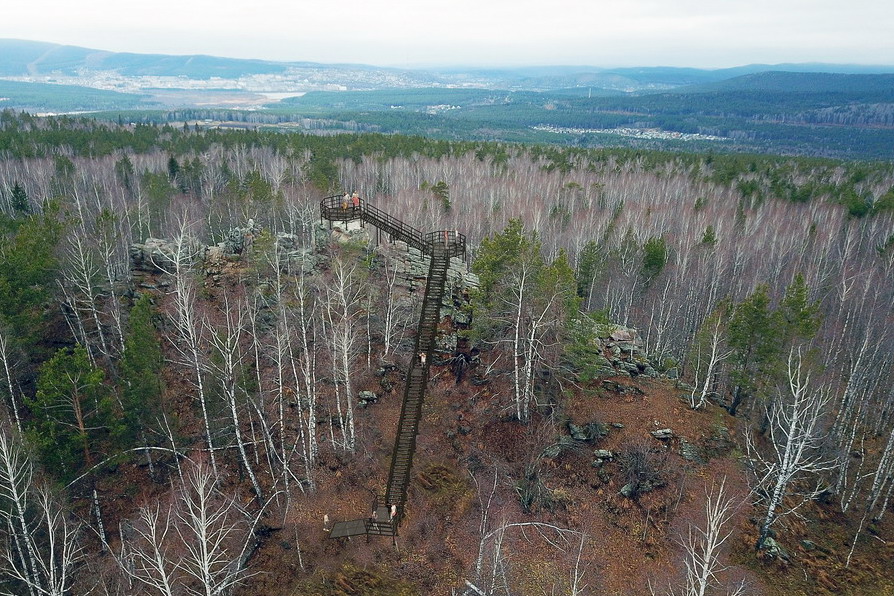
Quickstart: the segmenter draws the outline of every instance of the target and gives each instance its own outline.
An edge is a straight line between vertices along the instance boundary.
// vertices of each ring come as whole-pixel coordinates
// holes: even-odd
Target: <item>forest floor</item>
[[[383,537],[330,540],[323,526],[324,514],[334,521],[367,517],[373,498],[385,488],[402,393],[405,353],[384,377],[376,374],[377,362],[353,379],[355,391],[371,390],[380,396],[376,403],[356,410],[357,445],[353,455],[332,450],[329,437],[341,432],[322,411],[318,428],[321,447],[314,491],[304,494],[293,487],[291,500],[272,508],[262,522],[263,536],[248,562],[249,574],[235,592],[237,596],[369,595],[460,594],[471,584],[484,591],[508,584],[510,594],[571,594],[575,581],[580,594],[663,594],[682,583],[685,552],[682,545],[691,525],[704,525],[705,494],[723,484],[736,505],[719,579],[722,590],[744,582],[746,594],[790,595],[795,594],[894,594],[894,528],[890,519],[866,525],[847,563],[860,517],[840,514],[836,503],[814,502],[777,524],[778,540],[788,554],[787,560],[755,554],[759,511],[753,507],[741,451],[740,420],[713,403],[698,412],[689,409],[685,391],[669,380],[621,377],[595,381],[585,386],[551,385],[549,403],[540,406],[526,425],[517,420],[507,376],[498,371],[483,380],[474,369],[458,384],[447,366],[433,366],[419,434],[406,513],[396,541]],[[108,526],[114,528],[141,503],[167,498],[171,485],[163,480],[149,481],[146,464],[134,458],[97,481]],[[201,447],[201,426],[188,375],[166,366],[166,408],[176,416],[177,433]],[[623,461],[635,452],[641,454],[655,488],[632,499],[619,494],[630,478]],[[605,435],[587,441],[571,439],[569,424],[583,427],[592,423]],[[223,491],[247,494],[247,481],[231,475]],[[594,466],[595,449],[612,451],[615,458]],[[240,468],[234,454],[221,455],[222,465],[233,470]],[[649,432],[669,427],[674,438],[657,440]],[[521,495],[532,497],[523,509]]]
[[[737,448],[736,421],[717,406],[692,412],[671,381],[617,379],[621,393],[597,386],[567,391],[550,413],[522,426],[503,405],[508,389],[495,382],[482,386],[455,382],[447,371],[435,375],[425,407],[407,513],[395,544],[383,537],[329,540],[321,522],[325,513],[335,520],[365,517],[373,496],[385,487],[391,446],[400,407],[400,386],[358,415],[360,442],[355,457],[328,458],[322,466],[316,493],[295,500],[281,532],[262,547],[251,563],[257,574],[240,589],[239,595],[273,595],[450,594],[470,583],[492,585],[495,531],[503,523],[502,562],[513,594],[569,593],[575,568],[580,574],[581,594],[635,594],[664,593],[669,585],[680,585],[684,553],[681,545],[690,524],[703,525],[705,493],[723,480],[737,507],[720,581],[730,587],[744,581],[746,594],[892,594],[894,545],[879,536],[893,536],[887,524],[863,535],[846,569],[845,562],[853,540],[856,521],[834,513],[834,505],[810,504],[806,521],[792,517],[779,525],[779,540],[789,553],[788,561],[755,555],[756,516]],[[617,460],[593,467],[593,448],[621,453],[637,445],[650,448],[660,468],[661,487],[632,500],[618,494],[626,478]],[[612,428],[604,439],[580,444],[554,457],[537,457],[567,432],[568,423],[603,422]],[[523,511],[516,487],[533,467],[551,502]],[[679,453],[683,440],[698,447],[706,462],[688,462]],[[677,437],[665,443],[652,437],[648,431],[670,427]],[[360,389],[382,390],[372,375],[362,382]],[[482,573],[475,573],[482,548]],[[577,532],[563,534],[550,527]]]
[[[401,399],[400,372],[390,372],[393,390],[384,392],[379,377],[369,373],[359,378],[358,388],[379,392],[379,402],[357,411],[358,444],[355,455],[334,456],[327,446],[328,424],[321,425],[322,452],[315,493],[298,494],[262,522],[267,531],[248,563],[251,574],[236,591],[237,596],[396,595],[461,593],[467,582],[490,587],[498,575],[513,587],[511,594],[568,593],[576,568],[582,593],[614,595],[664,593],[669,585],[680,585],[684,554],[682,546],[690,523],[703,525],[705,493],[723,480],[737,505],[720,579],[727,587],[745,581],[745,594],[792,595],[835,594],[894,595],[894,530],[890,518],[866,525],[846,565],[860,517],[841,514],[836,503],[813,502],[775,528],[789,560],[767,558],[754,553],[758,512],[753,508],[738,448],[737,421],[716,405],[692,412],[672,381],[617,378],[610,384],[567,390],[547,412],[540,412],[527,426],[516,421],[507,403],[508,388],[496,380],[478,387],[467,379],[457,385],[446,367],[435,367],[424,411],[406,515],[395,543],[385,537],[330,540],[322,525],[324,513],[334,521],[367,516],[373,497],[384,490]],[[146,463],[136,459],[116,467],[96,481],[108,527],[132,514],[133,505],[169,498],[169,482],[149,480]],[[640,446],[653,455],[661,486],[632,500],[618,494],[627,477],[618,457],[594,468],[593,449],[605,449],[620,454]],[[544,450],[568,435],[568,421],[580,426],[597,421],[611,429],[599,440],[573,443],[554,457],[543,457]],[[533,473],[545,497],[527,512],[521,507],[518,486]],[[679,452],[684,441],[696,446],[705,463],[686,461]],[[168,386],[168,396],[188,395],[185,378]],[[648,431],[671,428],[676,438],[659,442]],[[184,400],[178,415],[183,423],[193,418]],[[224,491],[234,491],[241,480],[232,477]],[[494,545],[499,536],[503,555],[495,558]],[[179,433],[199,432],[188,422]],[[506,575],[492,571],[498,558]],[[235,459],[220,465],[239,467]]]
[[[385,537],[330,540],[322,525],[324,513],[334,521],[367,516],[374,496],[384,490],[400,406],[402,384],[399,371],[389,372],[390,393],[371,371],[359,377],[357,389],[379,392],[379,402],[357,411],[358,444],[355,454],[335,456],[327,446],[328,424],[320,425],[321,453],[315,492],[293,496],[292,501],[262,522],[268,531],[249,561],[250,575],[236,591],[236,596],[371,595],[461,594],[468,582],[485,589],[506,581],[514,594],[569,594],[576,569],[582,594],[665,594],[669,585],[681,586],[685,537],[690,524],[703,525],[705,494],[722,481],[737,505],[719,581],[730,588],[744,581],[746,594],[791,595],[835,594],[894,595],[894,530],[889,519],[867,526],[846,566],[859,518],[838,514],[836,504],[812,503],[777,526],[778,539],[789,555],[788,561],[755,555],[757,511],[753,508],[738,448],[737,420],[715,405],[693,412],[672,381],[618,378],[586,387],[568,388],[528,424],[518,423],[508,403],[509,388],[496,378],[483,385],[455,381],[447,367],[434,367],[425,405],[406,514],[395,543]],[[120,465],[97,483],[109,525],[115,526],[133,504],[167,498],[169,483],[147,481],[147,465],[137,461]],[[633,500],[618,493],[627,479],[618,455],[639,448],[649,453],[661,486]],[[596,421],[609,429],[607,435],[594,441],[568,441],[571,447],[552,457],[543,456],[544,450],[568,435],[568,422],[581,426]],[[189,409],[187,379],[169,379],[168,391],[182,424],[180,434],[201,433]],[[518,488],[532,473],[545,498],[523,511]],[[679,451],[684,442],[694,446],[704,462],[687,461]],[[611,450],[617,457],[595,468],[593,449]],[[659,442],[649,431],[671,428],[676,438]],[[497,538],[502,538],[500,556],[493,551]],[[238,477],[224,491],[237,489]],[[235,459],[220,465],[239,467]]]

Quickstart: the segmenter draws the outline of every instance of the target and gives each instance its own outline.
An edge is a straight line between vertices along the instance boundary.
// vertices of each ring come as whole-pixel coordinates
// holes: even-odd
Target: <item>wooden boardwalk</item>
[[[387,487],[384,496],[375,503],[375,517],[336,522],[330,533],[330,538],[340,538],[361,535],[395,535],[403,517],[424,398],[426,391],[430,365],[433,359],[441,303],[445,292],[447,272],[452,257],[464,257],[466,249],[465,236],[456,231],[444,230],[425,234],[361,200],[356,205],[346,203],[340,194],[321,200],[321,218],[331,221],[349,221],[358,220],[375,226],[392,237],[420,250],[431,259],[413,353],[407,372],[401,411],[392,456]]]

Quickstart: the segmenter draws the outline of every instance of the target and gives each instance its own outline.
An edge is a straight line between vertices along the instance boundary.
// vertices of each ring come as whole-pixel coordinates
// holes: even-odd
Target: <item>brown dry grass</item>
[[[889,520],[859,541],[850,568],[843,568],[857,522],[827,506],[814,505],[805,511],[810,523],[789,522],[780,526],[783,544],[794,554],[791,564],[762,560],[753,553],[755,530],[745,477],[733,453],[716,450],[721,427],[736,442],[738,421],[716,407],[694,413],[670,381],[618,378],[613,381],[641,390],[614,394],[597,384],[570,389],[526,426],[512,419],[507,382],[495,376],[488,385],[455,384],[447,369],[434,366],[414,463],[416,478],[410,489],[407,514],[395,547],[387,537],[331,541],[321,527],[324,513],[337,520],[367,516],[373,496],[384,489],[402,393],[401,375],[392,372],[393,390],[383,394],[377,378],[367,371],[356,378],[356,390],[370,389],[382,395],[377,404],[357,411],[358,447],[355,456],[335,456],[324,443],[317,473],[318,487],[314,494],[295,495],[286,507],[276,508],[265,522],[273,528],[248,563],[254,575],[236,592],[240,596],[296,596],[306,594],[448,594],[473,577],[479,547],[482,506],[496,477],[496,489],[489,512],[488,532],[502,523],[543,522],[587,534],[581,560],[588,594],[648,594],[650,581],[660,588],[679,581],[683,554],[678,542],[690,523],[700,522],[705,486],[725,477],[730,491],[741,498],[723,577],[730,582],[745,578],[751,594],[894,594],[894,545],[881,537],[894,535]],[[567,581],[575,549],[559,552],[533,531],[507,532],[508,574],[517,594],[536,594]],[[625,481],[617,460],[597,469],[591,465],[594,447],[618,452],[638,441],[665,450],[662,487],[633,501],[617,494]],[[596,444],[583,444],[533,466],[553,500],[552,507],[524,513],[515,488],[545,447],[567,433],[566,422],[621,424]],[[112,529],[137,506],[166,492],[167,484],[149,482],[145,469],[130,462],[99,483]],[[168,368],[166,404],[177,416],[183,436],[200,444],[201,430],[187,376]],[[666,426],[692,444],[704,446],[714,455],[705,465],[685,461],[678,453],[679,438],[663,445],[647,433]],[[798,546],[800,539],[811,539],[823,548],[809,551]]]
[[[676,443],[667,446],[665,486],[634,501],[618,495],[620,476],[617,463],[606,464],[601,472],[591,465],[592,443],[540,462],[539,475],[556,500],[554,508],[524,514],[514,488],[529,463],[565,430],[565,421],[621,423],[623,428],[613,429],[597,447],[618,451],[632,441],[649,441],[664,449],[647,431],[669,426],[692,443],[703,442],[715,434],[719,416],[714,412],[691,412],[678,397],[679,392],[666,382],[642,383],[643,395],[619,395],[590,389],[565,396],[551,419],[539,418],[525,426],[507,417],[505,398],[507,390],[496,380],[487,386],[457,385],[445,374],[434,379],[426,404],[414,467],[417,478],[411,490],[407,515],[396,548],[384,537],[337,542],[326,540],[320,523],[325,512],[336,520],[364,516],[372,496],[383,488],[399,407],[397,391],[360,413],[361,445],[356,460],[329,461],[321,473],[318,493],[297,501],[279,538],[268,542],[254,560],[252,566],[269,570],[268,581],[259,577],[240,594],[309,594],[327,584],[333,594],[352,593],[332,583],[349,568],[368,569],[400,586],[408,582],[421,594],[446,594],[472,577],[479,545],[480,499],[486,500],[496,473],[497,489],[490,511],[490,530],[505,522],[544,522],[587,534],[581,562],[589,592],[612,594],[646,594],[649,580],[661,582],[675,577],[681,555],[675,541],[680,519],[697,517],[704,481],[725,474],[736,492],[745,492],[744,480],[734,461],[721,457],[704,466],[686,463],[676,452]],[[566,581],[570,557],[551,548],[533,532],[507,533],[505,550],[510,553],[510,578],[524,594]],[[299,563],[296,544],[301,546]]]

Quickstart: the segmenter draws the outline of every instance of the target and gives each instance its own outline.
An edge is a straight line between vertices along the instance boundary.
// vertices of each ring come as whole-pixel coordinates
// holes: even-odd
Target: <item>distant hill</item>
[[[328,64],[240,59],[200,55],[177,55],[122,53],[43,42],[0,38],[0,77],[61,75],[74,76],[91,71],[114,71],[123,76],[180,76],[199,80],[214,77],[229,79],[258,74],[281,74],[292,68],[309,68],[320,72],[342,75],[346,72],[374,74],[379,78],[374,84],[369,82],[370,76],[363,76],[363,86],[350,88],[376,89],[428,86],[470,86],[496,89],[541,91],[577,88],[603,89],[617,91],[653,91],[713,83],[765,71],[858,74],[894,73],[894,67],[851,65],[813,64],[749,65],[724,69],[708,69],[669,67],[606,68],[590,66],[545,66],[510,68],[475,68],[397,69],[364,65]]]
[[[442,75],[480,77],[503,83],[502,87],[510,89],[555,90],[564,88],[587,87],[613,90],[644,91],[703,85],[771,71],[784,71],[790,73],[830,73],[870,75],[888,73],[894,73],[894,67],[813,63],[809,64],[785,64],[773,65],[757,64],[721,69],[707,69],[672,67],[650,67],[604,68],[585,66],[546,66],[503,69],[440,69],[433,71]]]
[[[73,72],[80,65],[84,64],[87,57],[93,50],[40,42],[5,39],[0,39],[0,76],[20,76],[54,71]]]
[[[807,72],[767,71],[748,74],[710,83],[683,88],[677,91],[685,93],[732,92],[741,91],[779,93],[844,93],[853,95],[878,94],[894,94],[894,74],[889,73],[879,74],[858,74]]]
[[[186,76],[191,78],[204,79],[212,77],[233,78],[250,74],[274,74],[284,72],[289,64],[269,61],[224,58],[201,55],[180,56],[156,54],[115,53],[79,47],[40,42],[5,39],[0,39],[0,76],[14,76],[50,74],[56,73],[68,75],[75,75],[84,70],[113,70],[128,76]]]
[[[0,108],[45,112],[161,110],[160,115],[142,115],[164,121],[197,120],[246,121],[273,126],[289,123],[288,130],[310,118],[313,129],[377,131],[461,140],[483,139],[596,146],[613,145],[694,150],[754,151],[853,158],[891,159],[894,142],[894,67],[818,64],[750,65],[716,70],[670,67],[605,68],[567,65],[512,68],[463,68],[412,70],[358,65],[233,59],[201,55],[186,56],[120,53],[41,42],[0,39],[0,77],[27,79],[0,82]]]

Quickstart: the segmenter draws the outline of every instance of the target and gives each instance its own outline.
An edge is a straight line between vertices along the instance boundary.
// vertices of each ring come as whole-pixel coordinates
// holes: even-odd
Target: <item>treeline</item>
[[[136,108],[137,106],[149,107],[146,95],[133,94],[68,85],[64,85],[0,80],[0,97],[5,98],[0,103],[0,108],[7,101],[16,106],[26,106],[30,110],[36,110],[56,112],[69,112]]]
[[[780,123],[825,124],[842,126],[877,127],[894,127],[894,103],[852,103],[833,107],[825,107],[788,114],[775,114],[771,113],[761,116],[753,116],[754,120]]]
[[[531,128],[542,124],[569,129],[656,128],[669,132],[710,134],[727,140],[715,142],[718,151],[751,151],[857,159],[888,159],[894,139],[891,121],[894,92],[889,75],[842,75],[776,72],[752,75],[723,82],[658,93],[622,94],[591,93],[581,88],[539,92],[441,88],[340,92],[313,92],[268,105],[264,111],[239,111],[194,109],[159,111],[142,96],[63,86],[0,82],[0,97],[12,98],[13,105],[57,111],[118,110],[101,116],[124,123],[161,123],[186,120],[210,120],[288,128],[298,126],[311,131],[383,132],[458,140],[498,139],[504,141],[540,142],[545,138]],[[703,149],[663,139],[636,139],[565,134],[550,141],[583,146],[631,145],[649,149]]]
[[[852,158],[889,158],[892,139],[889,113],[894,94],[886,79],[875,79],[871,85],[856,89],[827,88],[820,84],[763,85],[740,81],[734,89],[720,86],[650,94],[581,97],[579,91],[513,92],[443,90],[316,93],[289,100],[272,108],[275,113],[297,116],[326,118],[381,127],[380,131],[454,138],[492,138],[530,140],[537,138],[527,129],[539,125],[586,129],[635,128],[659,128],[666,131],[711,134],[732,140],[717,147],[734,151],[761,151]],[[587,139],[569,137],[566,142],[586,145]],[[431,113],[433,106],[451,105],[455,108]],[[832,124],[846,131],[829,130]],[[795,76],[796,73],[769,73]],[[603,144],[613,141],[600,139]]]

